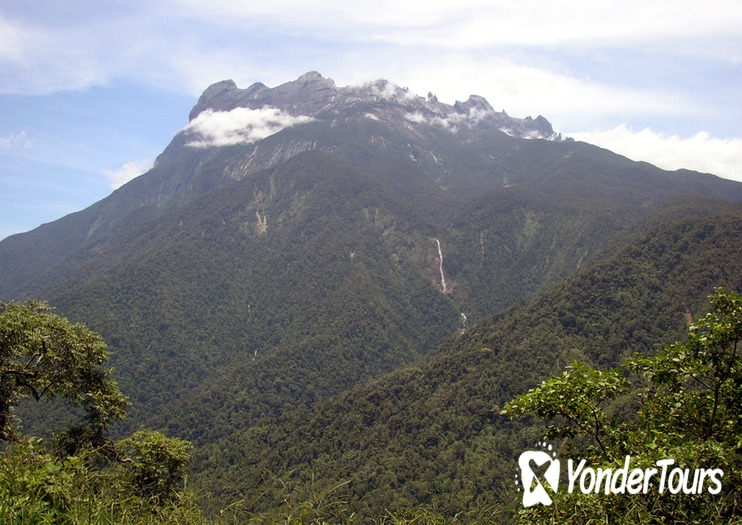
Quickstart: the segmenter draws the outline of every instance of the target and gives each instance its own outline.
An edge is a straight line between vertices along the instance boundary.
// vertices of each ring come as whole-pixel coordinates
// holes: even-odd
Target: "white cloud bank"
[[[221,111],[205,110],[194,119],[181,131],[198,136],[196,140],[191,141],[187,145],[192,147],[201,148],[216,146],[227,146],[241,144],[249,144],[265,138],[291,126],[311,122],[313,118],[306,116],[293,116],[276,108],[266,107],[259,109],[244,108],[240,107],[227,111]]]
[[[154,164],[152,160],[144,160],[140,161],[132,161],[124,164],[117,170],[105,170],[104,173],[112,188],[116,189],[133,179],[150,170]]]
[[[726,178],[742,182],[742,138],[733,138],[725,139],[712,137],[709,133],[703,131],[686,138],[675,135],[666,135],[647,128],[637,132],[622,124],[612,129],[599,131],[587,132],[565,133],[570,137],[600,146],[635,160],[646,161],[664,169],[673,170],[683,168],[710,173]]]

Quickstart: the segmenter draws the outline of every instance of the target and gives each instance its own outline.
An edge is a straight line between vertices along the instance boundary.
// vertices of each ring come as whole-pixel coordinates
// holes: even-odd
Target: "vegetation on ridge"
[[[52,312],[45,303],[32,301],[27,303],[0,303],[0,433],[0,521],[6,524],[49,523],[61,524],[92,523],[125,523],[197,522],[203,519],[193,494],[183,489],[183,477],[191,456],[191,444],[151,431],[140,431],[116,443],[105,434],[112,421],[124,418],[126,400],[105,365],[108,355],[106,346],[101,337],[81,324],[70,324],[66,318]],[[49,442],[21,433],[13,415],[14,406],[24,397],[33,397],[36,410],[44,400],[61,398],[71,407],[80,406],[84,415],[82,421],[58,430]]]
[[[560,375],[545,380],[539,387],[519,396],[507,404],[504,411],[513,416],[532,413],[553,423],[546,431],[546,440],[563,439],[559,454],[588,459],[592,468],[601,467],[617,472],[623,467],[627,469],[622,480],[616,475],[601,488],[594,478],[580,476],[579,489],[569,493],[564,485],[552,495],[552,505],[535,505],[520,512],[519,522],[525,524],[558,523],[562,524],[607,523],[638,524],[657,523],[742,523],[742,332],[742,299],[738,293],[719,289],[711,298],[711,311],[690,326],[688,340],[669,345],[656,356],[633,355],[622,369],[597,370],[576,362]],[[670,459],[672,465],[653,479],[637,469],[653,468]],[[634,388],[625,372],[633,374]],[[699,469],[712,474],[699,476]],[[639,480],[643,473],[647,481]]]
[[[495,501],[513,501],[515,487],[505,466],[542,435],[538,427],[501,416],[498,411],[509,400],[577,359],[599,367],[617,365],[637,350],[653,356],[669,340],[683,339],[690,315],[703,309],[704,299],[720,283],[734,290],[742,287],[742,261],[737,255],[742,225],[739,208],[733,207],[701,217],[693,216],[660,225],[623,246],[614,256],[589,266],[541,297],[475,325],[414,367],[403,369],[355,388],[310,408],[303,408],[254,425],[196,451],[193,463],[199,478],[225,503],[242,500],[249,510],[271,509],[286,497],[284,485],[293,486],[291,494],[299,500],[313,490],[305,481],[314,480],[311,486],[326,489],[348,480],[338,491],[354,512],[378,513],[380,509],[397,510],[422,504],[450,516],[482,506],[482,497]]]
[[[338,396],[334,400],[286,414],[279,420],[268,420],[240,434],[238,448],[225,441],[196,452],[201,476],[196,486],[219,487],[202,474],[217,475],[223,488],[245,487],[240,494],[203,494],[202,502],[220,521],[242,523],[485,523],[506,520],[518,497],[506,466],[542,432],[538,425],[509,422],[499,414],[499,405],[535,381],[539,372],[555,371],[574,357],[595,363],[615,362],[640,347],[650,356],[671,333],[681,334],[687,311],[699,311],[698,294],[716,280],[738,282],[742,272],[736,249],[740,224],[738,210],[732,208],[701,219],[696,217],[658,226],[655,231],[629,244],[609,260],[591,266],[539,300],[500,315],[468,331],[415,368],[405,369]],[[55,521],[109,523],[168,522],[200,523],[205,520],[190,491],[170,490],[179,486],[179,477],[167,477],[187,462],[188,446],[147,432],[117,444],[131,459],[141,457],[139,466],[102,459],[98,448],[84,448],[74,456],[58,456],[31,439],[5,449],[0,478],[4,501],[22,516],[52,516]],[[177,496],[169,503],[154,497],[144,487],[166,487]],[[158,446],[170,454],[163,459],[177,469],[159,468]],[[260,462],[244,462],[243,453]]]

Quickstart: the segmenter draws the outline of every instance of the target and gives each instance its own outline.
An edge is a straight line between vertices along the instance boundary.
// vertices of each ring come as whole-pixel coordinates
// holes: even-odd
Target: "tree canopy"
[[[31,397],[36,400],[62,398],[85,412],[85,421],[78,431],[84,426],[89,436],[101,436],[111,423],[123,418],[128,403],[111,374],[111,369],[104,366],[108,358],[107,346],[100,335],[90,330],[84,325],[71,323],[64,317],[54,313],[45,302],[31,301],[24,303],[0,303],[0,439],[11,440],[16,436],[13,414],[13,409],[20,400]]]
[[[111,423],[124,418],[128,402],[112,376],[112,370],[105,366],[108,358],[107,347],[101,336],[81,324],[72,324],[65,318],[52,312],[46,302],[30,301],[26,303],[0,303],[0,439],[5,442],[0,451],[0,522],[5,523],[201,523],[205,521],[192,493],[182,489],[185,472],[191,458],[191,443],[144,429],[117,443],[104,435]],[[84,420],[56,433],[52,449],[40,439],[20,431],[13,415],[13,408],[26,397],[37,401],[60,398],[82,411]]]
[[[711,299],[711,311],[690,326],[688,340],[669,345],[655,356],[633,355],[622,369],[595,370],[579,362],[508,403],[503,411],[511,415],[535,414],[552,422],[546,433],[547,439],[564,439],[563,449],[580,455],[605,468],[620,467],[628,455],[637,466],[652,466],[670,458],[677,467],[690,471],[702,468],[723,470],[719,492],[691,490],[690,483],[680,491],[648,490],[643,496],[566,493],[562,490],[554,495],[553,506],[538,506],[523,510],[522,523],[583,523],[593,521],[606,523],[742,523],[742,456],[742,359],[738,348],[742,333],[742,299],[738,293],[718,289]]]

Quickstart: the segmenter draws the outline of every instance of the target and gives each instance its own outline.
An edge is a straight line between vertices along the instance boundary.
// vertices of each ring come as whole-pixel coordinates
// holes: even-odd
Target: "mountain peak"
[[[230,80],[223,80],[215,83],[211,85],[206,89],[202,95],[203,98],[210,99],[215,97],[226,91],[237,89],[237,85],[233,80],[229,79]]]
[[[455,101],[454,107],[458,113],[467,113],[473,110],[479,110],[487,112],[494,112],[494,109],[484,97],[477,95],[471,95],[466,102]]]
[[[397,121],[443,127],[453,132],[462,126],[473,127],[487,122],[506,134],[519,138],[560,140],[561,136],[553,130],[551,125],[544,117],[519,119],[508,116],[504,111],[497,113],[484,97],[472,94],[465,102],[456,101],[454,105],[442,103],[430,91],[426,97],[414,95],[406,88],[401,87],[385,79],[380,79],[353,86],[338,87],[331,78],[322,76],[318,71],[309,71],[295,79],[272,88],[258,82],[245,89],[239,89],[233,80],[224,80],[211,85],[204,92],[190,113],[191,120],[207,109],[217,112],[228,112],[238,108],[261,110],[270,108],[295,117],[315,119],[335,118],[340,112],[348,116],[361,107],[365,108],[359,116],[366,118],[370,114],[383,115]]]
[[[312,83],[320,83],[335,87],[334,81],[330,77],[326,78],[322,76],[319,72],[315,71],[311,71],[302,75],[294,82],[303,84]]]
[[[189,115],[191,120],[207,109],[214,111],[230,111],[239,107],[258,109],[265,107],[274,107],[295,115],[320,111],[335,95],[337,91],[336,85],[332,79],[324,77],[316,71],[311,71],[302,75],[295,80],[284,83],[274,88],[269,88],[259,81],[244,89],[240,89],[233,80],[223,80],[208,87],[201,96]]]

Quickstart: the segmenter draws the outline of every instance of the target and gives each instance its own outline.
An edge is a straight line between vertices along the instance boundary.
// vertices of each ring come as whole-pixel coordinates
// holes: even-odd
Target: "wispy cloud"
[[[657,0],[650,2],[639,0],[606,0],[599,2],[588,0],[570,0],[559,2],[548,0],[534,0],[527,2],[493,2],[485,0],[464,0],[456,3],[445,2],[419,3],[420,10],[426,10],[431,23],[388,31],[378,38],[406,45],[423,45],[449,48],[474,49],[496,46],[506,46],[583,48],[587,46],[605,48],[652,46],[655,50],[661,48],[673,54],[690,51],[700,41],[720,41],[726,38],[738,39],[742,15],[739,5],[732,0],[715,1],[712,5],[686,0]],[[740,56],[740,52],[729,48],[730,59]]]
[[[684,168],[710,173],[742,182],[742,138],[723,139],[714,137],[706,132],[700,132],[690,137],[683,137],[656,132],[648,128],[635,132],[624,124],[611,129],[599,131],[572,133],[567,134],[575,139],[595,144],[635,160],[644,160],[668,170]]]
[[[376,96],[382,99],[389,100],[411,100],[417,96],[408,90],[400,87],[394,82],[382,79],[378,79],[372,80],[366,79],[359,87],[369,91]]]
[[[332,60],[339,63],[337,69],[358,71],[359,62],[343,63],[343,48],[365,48],[372,63],[376,52],[371,48],[396,47],[490,53],[496,51],[560,49],[570,53],[583,53],[600,49],[632,49],[671,56],[690,55],[737,63],[742,59],[742,8],[737,0],[714,0],[711,4],[687,0],[605,0],[597,3],[591,0],[496,2],[489,0],[463,0],[456,2],[440,0],[360,0],[352,3],[342,0],[247,2],[236,0],[168,0],[156,3],[136,2],[116,5],[94,4],[70,17],[58,9],[59,17],[39,16],[39,7],[15,7],[12,18],[0,12],[0,64],[7,73],[0,80],[0,90],[7,92],[46,92],[104,84],[121,76],[178,84],[200,88],[226,76],[238,77],[248,71],[262,70],[260,81],[269,81],[267,70],[286,75],[269,51],[254,45],[256,37],[274,42],[267,49],[288,40],[320,46],[333,46]],[[288,78],[299,73],[296,63],[307,55],[291,53],[282,62],[294,62]],[[436,56],[430,53],[425,63],[434,68]]]
[[[112,188],[116,189],[133,179],[149,171],[153,166],[153,161],[149,160],[142,160],[140,161],[133,161],[125,163],[118,170],[105,170],[104,173]]]
[[[440,127],[453,133],[457,132],[462,127],[472,127],[482,120],[488,113],[484,111],[471,108],[467,114],[434,115],[425,115],[419,112],[409,113],[405,114],[404,119],[413,124],[423,124]]]
[[[25,148],[29,148],[33,145],[33,141],[28,136],[24,130],[16,132],[11,132],[4,136],[0,136],[0,150],[9,150],[18,147]]]
[[[105,54],[99,50],[110,48],[107,43],[113,33],[84,26],[78,26],[73,22],[61,19],[59,27],[46,27],[25,21],[10,20],[0,14],[0,66],[4,74],[0,76],[0,93],[45,94],[67,89],[80,89],[95,85],[103,85],[110,77],[111,65],[105,63]]]
[[[229,111],[221,111],[205,110],[194,119],[181,131],[198,137],[187,144],[192,147],[201,148],[216,146],[227,146],[241,144],[248,144],[263,139],[288,127],[309,122],[314,119],[307,116],[293,116],[276,108],[267,107],[259,109],[244,108],[240,107]]]
[[[588,45],[613,48],[628,45],[653,45],[679,52],[677,42],[685,42],[684,52],[696,46],[699,40],[739,39],[739,28],[742,24],[742,12],[736,0],[716,0],[709,5],[691,0],[604,0],[598,3],[591,0],[532,0],[528,2],[493,2],[489,0],[462,0],[455,2],[443,0],[360,0],[353,2],[341,0],[320,0],[310,3],[282,0],[265,3],[230,0],[170,0],[171,9],[183,16],[196,18],[225,26],[273,24],[273,31],[301,32],[305,35],[321,33],[330,38],[349,38],[356,40],[386,41],[409,46],[423,45],[441,48],[472,49],[503,45],[584,47]],[[726,50],[738,58],[741,52],[730,47]]]

